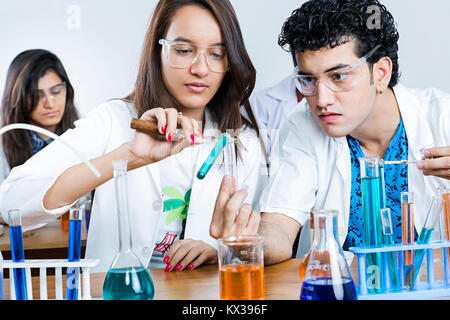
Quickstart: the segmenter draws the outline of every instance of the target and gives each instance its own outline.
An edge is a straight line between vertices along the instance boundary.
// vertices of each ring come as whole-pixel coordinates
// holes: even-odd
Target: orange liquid
[[[405,202],[401,202],[402,222],[402,240],[403,244],[409,244],[414,243],[414,210],[413,203]],[[405,251],[405,265],[411,265],[413,258],[413,251]]]
[[[310,250],[304,258],[299,267],[299,274],[301,282],[303,282],[305,274],[309,260],[311,252]]]
[[[263,267],[258,265],[249,265],[240,264],[236,265],[230,265],[220,268],[220,296],[222,300],[260,300],[264,299],[264,284]]]
[[[442,197],[445,201],[443,205],[444,215],[444,220],[445,230],[446,240],[450,240],[450,194],[442,194]],[[448,255],[450,255],[450,248],[448,248],[447,251]]]

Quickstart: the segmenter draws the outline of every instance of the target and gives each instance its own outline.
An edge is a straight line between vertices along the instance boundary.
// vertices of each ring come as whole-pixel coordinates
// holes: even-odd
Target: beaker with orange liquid
[[[264,299],[264,265],[263,242],[263,237],[259,236],[233,236],[224,238],[218,239],[219,275],[220,299],[225,300],[260,300]]]

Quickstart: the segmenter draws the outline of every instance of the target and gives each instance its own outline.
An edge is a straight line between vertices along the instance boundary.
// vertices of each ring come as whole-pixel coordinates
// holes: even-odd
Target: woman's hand
[[[450,145],[445,147],[438,147],[426,149],[424,152],[424,156],[421,161],[418,162],[417,166],[420,171],[421,169],[426,177],[431,175],[449,180],[450,180]]]
[[[180,271],[186,269],[191,270],[203,264],[212,264],[217,263],[217,250],[208,244],[200,240],[186,239],[179,240],[174,243],[166,254],[163,260],[167,265],[165,269],[166,272],[173,271]]]
[[[202,143],[202,133],[196,120],[184,116],[173,108],[166,109],[160,108],[155,108],[145,112],[140,119],[152,121],[157,123],[159,132],[165,136],[162,136],[144,133],[137,131],[133,140],[131,141],[129,150],[134,161],[138,161],[142,164],[147,164],[157,162],[165,158],[175,154],[181,151],[188,146]],[[179,125],[184,130],[184,136],[176,142],[172,141],[175,131]]]

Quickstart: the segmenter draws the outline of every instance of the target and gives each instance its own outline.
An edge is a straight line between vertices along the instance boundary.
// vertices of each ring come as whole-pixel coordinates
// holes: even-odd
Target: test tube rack
[[[11,300],[15,300],[14,277],[12,276],[14,268],[25,268],[27,287],[27,295],[29,300],[33,300],[33,295],[31,275],[31,269],[35,268],[39,269],[40,291],[40,300],[48,300],[47,287],[47,269],[51,268],[55,268],[55,300],[63,300],[63,283],[62,268],[80,268],[82,276],[82,286],[80,280],[80,290],[78,290],[78,299],[88,300],[92,299],[90,292],[90,268],[95,267],[99,261],[98,259],[83,259],[74,262],[70,262],[66,259],[54,259],[50,260],[38,259],[30,259],[23,262],[14,262],[10,260],[6,260],[0,261],[0,269],[9,269],[10,278],[9,289],[10,294],[9,296]]]
[[[438,241],[427,244],[398,244],[390,246],[376,247],[354,247],[348,249],[357,256],[359,284],[358,287],[358,300],[385,300],[424,299],[450,296],[450,278],[448,249],[450,246],[450,241]],[[425,250],[426,254],[425,261],[420,268],[426,265],[427,273],[427,281],[421,281],[419,276],[414,289],[402,289],[398,292],[392,292],[389,286],[388,253],[392,252],[396,253],[397,268],[402,285],[404,282],[404,264],[405,252],[411,250]],[[382,267],[387,277],[384,277],[386,292],[380,293],[369,293],[366,284],[367,277],[366,272],[366,255],[370,253],[381,253],[382,259]],[[443,261],[443,279],[435,279],[433,252],[436,249],[441,249]]]

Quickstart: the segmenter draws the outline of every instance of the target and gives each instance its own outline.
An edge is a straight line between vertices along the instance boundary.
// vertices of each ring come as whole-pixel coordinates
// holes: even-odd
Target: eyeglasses
[[[227,72],[229,67],[226,49],[222,46],[219,45],[215,46],[199,46],[183,41],[173,41],[162,39],[158,41],[163,47],[163,57],[170,66],[183,69],[189,67],[196,62],[200,55],[204,55],[208,66],[211,71],[219,73],[223,73]]]
[[[48,96],[51,100],[60,99],[65,96],[66,90],[66,84],[67,83],[63,82],[60,84],[58,84],[52,87],[47,90],[36,90],[36,92],[39,97],[40,101],[44,104]]]
[[[319,78],[311,75],[299,75],[299,69],[297,65],[292,76],[296,79],[296,85],[299,91],[305,96],[313,96],[317,94],[319,80],[331,90],[335,92],[344,92],[353,89],[360,81],[362,77],[362,64],[365,63],[370,56],[374,54],[381,45],[378,45],[364,56],[351,65],[341,68],[323,73]]]

